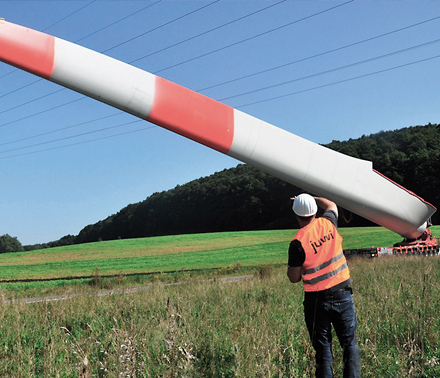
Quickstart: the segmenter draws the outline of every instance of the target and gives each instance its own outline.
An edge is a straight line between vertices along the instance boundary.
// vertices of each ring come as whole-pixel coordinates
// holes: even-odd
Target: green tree
[[[19,252],[24,251],[24,249],[22,245],[18,240],[16,237],[11,237],[10,235],[6,234],[2,236],[0,236],[0,253],[15,252]]]

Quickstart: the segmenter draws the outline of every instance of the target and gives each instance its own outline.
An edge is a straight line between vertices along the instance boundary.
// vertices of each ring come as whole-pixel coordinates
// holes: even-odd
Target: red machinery
[[[363,257],[376,257],[390,255],[421,255],[426,256],[439,255],[439,246],[434,235],[432,236],[431,230],[427,228],[423,234],[419,238],[410,240],[405,239],[401,242],[394,244],[393,247],[376,247],[356,249],[347,249],[343,251],[346,257],[362,256]]]

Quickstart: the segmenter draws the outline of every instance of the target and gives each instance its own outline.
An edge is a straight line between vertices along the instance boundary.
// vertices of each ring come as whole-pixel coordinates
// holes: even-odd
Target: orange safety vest
[[[305,291],[309,292],[325,290],[333,287],[349,279],[350,275],[347,263],[342,248],[342,238],[339,234],[337,229],[332,222],[325,218],[317,218],[308,225],[300,229],[294,239],[299,240],[305,252],[305,260],[301,268],[301,274]]]

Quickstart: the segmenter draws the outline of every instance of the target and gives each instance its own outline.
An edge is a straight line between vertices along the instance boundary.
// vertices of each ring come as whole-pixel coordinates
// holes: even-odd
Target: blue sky
[[[8,21],[48,33],[106,54],[194,90],[312,141],[324,144],[336,140],[346,140],[382,131],[440,122],[440,1],[238,1],[140,1],[99,1],[0,1],[0,16]],[[0,235],[8,233],[25,245],[56,240],[67,234],[77,234],[85,226],[103,219],[129,204],[141,201],[151,195],[234,166],[240,162],[154,125],[4,64],[0,62]]]

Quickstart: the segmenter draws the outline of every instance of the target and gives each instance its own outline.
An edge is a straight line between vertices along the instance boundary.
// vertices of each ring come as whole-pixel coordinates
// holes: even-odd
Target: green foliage
[[[17,252],[23,251],[24,250],[22,245],[18,240],[16,237],[12,237],[8,234],[7,234],[0,236],[0,253]]]
[[[46,243],[42,243],[33,245],[28,245],[24,246],[24,250],[27,251],[41,249],[48,248],[52,248],[62,246],[71,245],[75,244],[76,236],[72,235],[67,235],[58,240]]]

